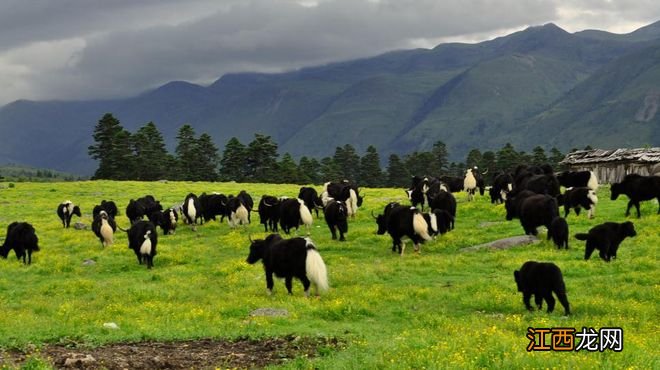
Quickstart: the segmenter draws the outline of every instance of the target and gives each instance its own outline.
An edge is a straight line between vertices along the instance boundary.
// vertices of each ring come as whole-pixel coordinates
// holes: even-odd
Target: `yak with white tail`
[[[307,235],[309,235],[313,219],[310,211],[305,204],[303,200],[295,198],[289,198],[281,201],[279,209],[280,213],[279,221],[282,229],[286,234],[289,234],[292,228],[298,229],[300,225],[305,225],[307,231]]]
[[[284,278],[288,293],[292,295],[292,281],[294,277],[302,282],[306,296],[309,296],[309,290],[312,283],[316,287],[316,295],[329,289],[326,265],[317,250],[311,239],[298,237],[290,239],[284,239],[278,234],[271,234],[263,240],[251,240],[250,251],[246,262],[253,265],[261,259],[265,270],[268,293],[272,294],[274,284],[273,275],[280,278]]]
[[[151,221],[139,221],[132,225],[128,232],[129,244],[129,248],[134,250],[138,260],[139,264],[145,263],[148,269],[153,268],[153,259],[156,254],[157,238],[156,226]]]
[[[392,251],[397,251],[402,257],[406,248],[402,238],[406,237],[413,241],[416,253],[420,251],[420,244],[424,242],[432,239],[428,232],[429,227],[421,212],[414,207],[396,205],[386,212],[388,217],[375,217],[378,224],[378,234],[382,236],[385,232],[389,233],[393,240]]]

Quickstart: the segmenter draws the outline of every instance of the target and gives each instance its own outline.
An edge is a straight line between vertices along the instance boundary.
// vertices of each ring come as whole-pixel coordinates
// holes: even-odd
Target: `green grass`
[[[149,183],[96,181],[69,183],[19,183],[13,188],[0,189],[0,225],[2,237],[10,221],[27,221],[35,225],[42,250],[34,255],[32,266],[24,266],[13,257],[0,261],[0,348],[18,348],[55,342],[76,342],[93,346],[116,341],[167,340],[209,337],[229,338],[292,335],[341,337],[346,344],[344,349],[324,349],[318,359],[301,358],[281,366],[285,368],[580,368],[658,368],[659,266],[656,251],[660,238],[656,201],[643,203],[641,219],[632,218],[639,235],[623,242],[615,262],[605,263],[596,256],[584,262],[584,243],[571,238],[571,249],[559,251],[548,242],[501,251],[459,252],[461,248],[523,233],[518,221],[505,222],[503,206],[492,206],[484,196],[469,204],[464,193],[456,194],[459,201],[456,230],[422,246],[422,254],[413,254],[410,245],[404,258],[390,252],[390,236],[378,236],[370,211],[379,212],[390,199],[404,201],[402,189],[365,189],[366,201],[356,220],[350,222],[347,243],[332,241],[324,221],[315,219],[312,236],[327,264],[332,289],[320,298],[305,299],[300,282],[294,282],[294,296],[287,296],[283,281],[277,280],[273,296],[267,296],[262,266],[245,264],[250,234],[254,239],[265,235],[255,212],[249,229],[232,230],[216,221],[199,227],[197,234],[181,224],[175,236],[160,236],[154,270],[138,265],[124,233],[117,233],[115,245],[104,249],[91,231],[64,230],[54,211],[58,203],[69,198],[82,207],[84,223],[91,224],[91,208],[103,199],[114,199],[120,208],[119,225],[129,226],[123,211],[129,199],[152,194],[166,206],[181,202],[188,192],[216,191],[235,194],[245,188],[257,201],[262,194],[296,196],[299,186],[287,185],[216,183]],[[526,329],[530,327],[622,327],[624,331],[624,352],[527,353]],[[512,272],[528,260],[553,261],[562,269],[573,314],[563,318],[561,305],[550,315],[544,311],[526,312],[514,282]],[[568,217],[572,235],[605,221],[623,222],[626,198],[610,202],[608,188],[601,188],[596,219],[588,220],[585,215]],[[289,310],[289,317],[253,318],[248,312],[260,307],[283,308]],[[105,322],[117,322],[119,330],[104,329]],[[83,267],[83,260],[92,258],[98,264]]]

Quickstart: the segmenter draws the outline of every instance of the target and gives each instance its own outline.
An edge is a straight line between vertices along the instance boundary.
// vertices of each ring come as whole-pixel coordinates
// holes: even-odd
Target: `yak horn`
[[[371,210],[371,216],[375,219],[377,219],[377,216],[374,215],[373,210]]]
[[[482,173],[482,175],[484,175],[488,173],[489,169],[487,168],[485,172]]]
[[[251,234],[248,234],[248,238],[250,242],[250,243],[254,243],[254,241],[251,237]]]

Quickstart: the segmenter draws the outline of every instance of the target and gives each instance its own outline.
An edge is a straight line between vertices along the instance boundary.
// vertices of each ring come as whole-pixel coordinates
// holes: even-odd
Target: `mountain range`
[[[615,34],[594,30],[570,33],[551,23],[475,44],[445,43],[431,49],[400,50],[368,58],[312,67],[276,74],[252,73],[226,74],[207,87],[176,80],[134,97],[108,100],[66,101],[15,101],[0,108],[0,163],[10,162],[86,175],[92,174],[97,165],[87,154],[94,127],[103,114],[110,112],[132,133],[151,120],[155,123],[173,149],[178,129],[184,124],[190,123],[197,133],[209,133],[220,150],[234,135],[247,145],[257,133],[270,134],[282,153],[319,158],[333,154],[336,147],[350,143],[362,154],[368,145],[375,145],[383,158],[392,153],[404,154],[416,150],[428,150],[438,140],[445,142],[452,160],[463,160],[470,149],[497,150],[509,141],[517,150],[529,150],[539,144],[549,150],[553,145],[563,151],[587,145],[601,148],[660,146],[660,21],[626,34]]]

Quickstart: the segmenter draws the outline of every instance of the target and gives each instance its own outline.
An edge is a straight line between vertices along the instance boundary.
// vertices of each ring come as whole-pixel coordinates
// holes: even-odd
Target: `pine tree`
[[[468,154],[466,160],[466,164],[467,168],[480,167],[481,167],[482,157],[482,153],[477,149],[472,149]]]
[[[113,150],[113,157],[117,159],[119,164],[114,176],[110,179],[123,180],[133,180],[138,177],[136,169],[135,155],[133,149],[133,144],[132,135],[127,130],[123,130],[117,134],[115,138],[115,142]]]
[[[188,124],[186,124],[179,129],[176,139],[178,143],[175,150],[178,171],[177,172],[179,180],[199,181],[196,178],[195,168],[197,161],[196,155],[197,149],[197,144],[193,127]]]
[[[207,133],[203,133],[197,140],[195,149],[197,161],[193,177],[199,181],[218,181],[218,163],[219,161],[218,150],[211,138]]]
[[[437,141],[433,146],[432,151],[434,158],[434,166],[431,170],[431,174],[436,177],[444,173],[448,170],[448,151],[445,143],[441,141]]]
[[[548,160],[551,164],[556,170],[565,170],[562,165],[558,164],[566,157],[555,147],[553,147],[550,152],[550,156]]]
[[[232,137],[227,143],[223,152],[220,162],[220,177],[221,181],[231,181],[242,182],[245,180],[247,165],[247,148],[236,137]]]
[[[533,148],[532,155],[532,163],[535,165],[540,165],[547,164],[548,162],[547,155],[546,157],[545,150],[540,146],[535,146],[537,147]]]
[[[410,181],[411,175],[404,163],[401,160],[399,156],[395,154],[391,154],[388,159],[387,176],[387,186],[392,187],[407,187],[410,185]]]
[[[320,184],[322,181],[320,174],[321,164],[314,158],[310,159],[305,156],[300,158],[298,167],[298,171],[301,177],[302,184]]]
[[[153,122],[149,122],[138,130],[132,137],[133,145],[135,156],[135,169],[136,175],[135,179],[143,181],[153,181],[167,177],[167,166],[172,160],[166,149],[163,137]]]
[[[247,152],[247,180],[257,182],[274,182],[277,172],[277,159],[278,155],[277,151],[278,147],[276,143],[268,136],[260,134],[255,134],[255,139],[248,145]]]
[[[361,186],[370,187],[379,187],[383,186],[384,178],[382,170],[380,166],[380,159],[377,150],[374,146],[370,145],[367,149],[365,154],[360,161],[360,169],[359,182]]]
[[[292,157],[289,153],[285,153],[282,157],[281,161],[278,164],[278,174],[275,183],[293,184],[297,184],[304,183],[301,181],[301,177],[298,170],[298,166]]]
[[[333,181],[337,181],[342,178],[342,174],[339,167],[335,162],[333,158],[329,157],[324,157],[320,163],[321,166],[320,171],[320,175],[323,182]]]
[[[118,135],[124,130],[119,121],[110,113],[106,113],[98,122],[94,129],[93,138],[96,144],[88,147],[88,154],[95,160],[99,161],[99,166],[91,179],[112,179],[117,177],[123,165],[116,149],[117,139]]]
[[[340,178],[332,181],[342,180],[357,181],[359,180],[359,174],[360,158],[355,149],[351,144],[347,144],[342,147],[337,147],[333,159],[340,172]]]
[[[519,163],[519,154],[515,150],[511,143],[506,143],[504,147],[499,150],[496,155],[497,159],[497,166],[498,170],[503,171],[510,171]]]

